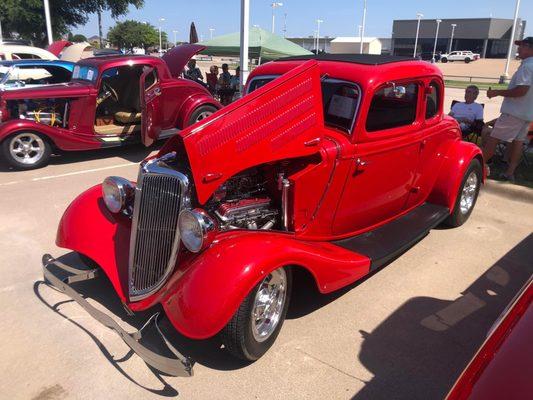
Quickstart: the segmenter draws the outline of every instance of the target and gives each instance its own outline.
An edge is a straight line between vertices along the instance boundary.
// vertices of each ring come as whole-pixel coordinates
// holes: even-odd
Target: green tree
[[[53,35],[55,40],[68,32],[69,28],[85,24],[88,20],[89,14],[97,12],[110,11],[114,18],[127,13],[129,5],[133,5],[138,8],[144,4],[144,0],[49,0]],[[43,45],[47,42],[43,0],[0,0],[0,19],[2,23],[2,29],[4,36],[8,37],[12,33],[21,38],[33,41],[37,45]]]
[[[75,34],[69,33],[68,36],[68,40],[75,43],[84,42],[88,41],[87,40],[86,36],[85,36],[81,34]]]
[[[152,25],[132,20],[128,20],[123,22],[119,22],[108,32],[108,39],[111,44],[119,48],[125,48],[131,51],[136,47],[139,48],[147,49],[154,46],[159,47],[159,31]],[[162,42],[167,43],[167,36],[165,32],[162,32]]]
[[[98,24],[100,47],[101,49],[103,47],[102,38],[103,40],[103,35],[101,18],[102,12],[106,10],[110,11],[113,18],[126,14],[130,5],[137,7],[135,8],[140,8],[144,5],[144,0],[93,0],[98,19]]]

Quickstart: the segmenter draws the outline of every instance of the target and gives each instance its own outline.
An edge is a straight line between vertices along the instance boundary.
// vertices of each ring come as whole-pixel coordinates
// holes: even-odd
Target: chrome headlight
[[[107,208],[113,213],[118,213],[122,211],[127,211],[133,203],[135,188],[133,184],[128,180],[124,178],[112,176],[105,179],[102,185],[102,193],[104,202]]]
[[[193,210],[184,210],[180,213],[178,223],[181,240],[188,250],[195,253],[207,248],[212,242],[217,230],[216,222],[204,211],[199,209],[195,209]]]

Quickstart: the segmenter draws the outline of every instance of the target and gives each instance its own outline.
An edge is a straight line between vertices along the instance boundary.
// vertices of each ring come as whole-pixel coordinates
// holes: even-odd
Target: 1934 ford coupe
[[[210,115],[221,107],[203,85],[179,77],[189,58],[206,47],[201,45],[189,44],[176,47],[161,58],[148,56],[107,56],[84,59],[74,65],[71,82],[35,88],[25,88],[0,92],[0,145],[3,158],[12,166],[19,169],[30,169],[45,166],[53,152],[88,150],[119,146],[141,142],[148,146],[156,140],[168,137],[180,130]]]
[[[134,313],[160,304],[175,329],[189,338],[202,339],[219,334],[228,352],[247,361],[259,359],[274,343],[286,315],[295,269],[309,272],[321,293],[329,293],[352,283],[389,262],[441,223],[459,227],[470,217],[484,176],[481,152],[474,144],[462,142],[458,123],[443,113],[444,86],[440,71],[428,63],[388,57],[335,55],[286,59],[265,64],[251,73],[245,97],[171,138],[157,155],[141,163],[137,183],[115,176],[81,194],[64,213],[58,229],[57,245],[77,252],[99,267],[79,272],[46,254],[43,259],[46,279],[71,296],[102,323],[115,330],[149,364],[168,373],[189,375],[192,363],[180,354],[174,364],[138,343],[139,333],[129,334],[109,318],[96,313],[67,282],[59,280],[60,269],[68,270],[74,281],[93,277],[100,270],[107,276],[125,307]]]

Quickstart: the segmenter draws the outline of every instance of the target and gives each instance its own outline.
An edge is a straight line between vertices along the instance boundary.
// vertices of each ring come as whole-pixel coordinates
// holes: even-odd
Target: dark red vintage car
[[[57,246],[76,251],[99,268],[79,272],[46,255],[43,260],[46,279],[70,295],[106,325],[116,330],[146,362],[169,373],[190,374],[191,362],[180,355],[182,365],[171,367],[136,341],[138,334],[130,335],[107,317],[97,316],[73,288],[59,280],[53,272],[58,266],[75,274],[73,280],[93,277],[98,270],[106,274],[127,310],[135,312],[161,305],[174,328],[189,338],[204,339],[219,334],[227,350],[236,357],[256,361],[273,344],[284,321],[291,294],[293,272],[298,269],[311,275],[321,293],[329,293],[352,283],[389,262],[442,223],[458,227],[470,217],[483,179],[483,162],[479,147],[462,141],[458,124],[443,112],[444,85],[440,70],[428,63],[393,57],[324,55],[276,61],[257,68],[250,76],[247,95],[201,122],[180,132],[166,143],[159,154],[142,162],[137,183],[113,176],[76,198],[62,217],[57,234]]]
[[[28,169],[41,167],[47,164],[52,153],[58,151],[90,150],[141,142],[148,146],[155,140],[168,137],[180,130],[208,116],[221,107],[212,97],[206,88],[197,83],[179,77],[189,58],[206,47],[199,45],[189,44],[176,47],[162,58],[147,56],[108,56],[85,59],[75,64],[72,82],[43,87],[22,89],[0,92],[0,143],[3,158],[11,165],[19,169]]]
[[[448,395],[446,400],[484,400],[499,399],[518,400],[531,398],[533,391],[533,280],[533,276],[513,300],[492,327],[485,341],[461,375]]]

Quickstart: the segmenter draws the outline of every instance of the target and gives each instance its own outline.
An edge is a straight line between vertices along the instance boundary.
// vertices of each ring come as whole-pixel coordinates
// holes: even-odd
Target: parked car
[[[446,400],[487,399],[527,399],[533,391],[533,383],[531,378],[533,354],[533,343],[531,336],[533,329],[533,279],[530,279],[517,295],[498,319],[490,330],[485,341],[456,382],[448,395]]]
[[[163,58],[144,56],[104,56],[82,60],[75,65],[71,82],[35,88],[25,88],[0,92],[0,142],[3,158],[13,167],[21,169],[39,168],[47,164],[52,153],[58,151],[90,150],[141,142],[148,146],[155,140],[169,137],[184,128],[210,115],[221,107],[204,87],[194,82],[179,77],[189,58],[206,47],[198,45],[183,45],[174,49]],[[141,133],[143,123],[147,128]]]
[[[417,54],[417,58],[418,60],[431,61],[433,58],[434,57],[436,62],[438,62],[440,59],[441,55],[440,53],[436,53],[434,54],[431,52],[423,52]]]
[[[442,54],[440,60],[443,63],[457,61],[463,61],[466,63],[480,59],[480,55],[476,53],[474,53],[470,51],[454,51],[447,54]]]
[[[74,67],[74,63],[56,60],[52,61],[48,60],[20,60],[18,61],[0,61],[0,90],[10,90],[23,87],[25,88],[36,87],[50,84],[65,83],[70,81]]]
[[[139,333],[128,334],[108,316],[99,315],[67,282],[59,280],[57,268],[75,273],[72,281],[92,278],[99,270],[108,276],[118,297],[131,313],[161,305],[174,328],[188,338],[203,339],[219,334],[228,353],[251,362],[259,358],[272,346],[284,322],[296,269],[310,275],[321,293],[329,293],[350,284],[381,267],[413,245],[440,223],[455,227],[465,223],[473,210],[483,178],[483,159],[477,145],[462,141],[458,123],[443,112],[444,86],[441,70],[430,64],[405,58],[370,55],[326,55],[289,58],[259,66],[250,74],[247,95],[170,139],[157,155],[141,163],[137,183],[118,177],[109,177],[100,185],[90,188],[71,203],[59,223],[56,245],[77,252],[96,269],[77,271],[46,254],[43,259],[45,279],[68,294],[105,325],[115,330],[148,364],[167,373],[189,375],[193,366],[189,359],[175,352],[180,361],[166,359],[138,343]]]
[[[19,45],[4,44],[0,44],[0,60],[4,60],[8,61],[13,60],[32,59],[55,60],[59,59],[55,55],[48,51],[43,49],[31,46]]]

